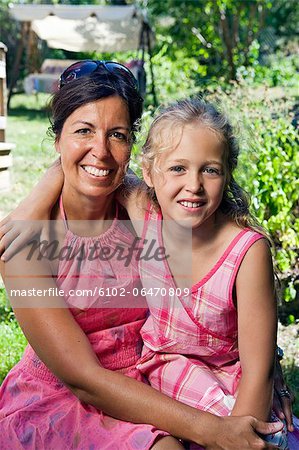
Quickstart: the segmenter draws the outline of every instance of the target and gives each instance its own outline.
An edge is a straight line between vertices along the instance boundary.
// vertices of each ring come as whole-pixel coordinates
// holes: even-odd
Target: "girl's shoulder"
[[[270,239],[262,228],[248,226],[244,226],[240,225],[233,220],[228,218],[224,218],[222,225],[220,228],[220,235],[228,241],[230,241],[239,235],[245,235],[247,238],[260,239],[264,238],[266,242],[270,243]]]
[[[270,248],[270,243],[266,235],[261,232],[250,227],[242,227],[232,221],[227,221],[221,227],[215,244],[221,248],[226,250],[226,254],[231,258],[237,258],[241,262],[247,253],[260,253]],[[261,244],[257,243],[261,241]]]

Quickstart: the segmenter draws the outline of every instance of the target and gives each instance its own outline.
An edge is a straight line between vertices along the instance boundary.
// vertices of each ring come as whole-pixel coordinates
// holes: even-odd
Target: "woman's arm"
[[[10,296],[11,289],[38,289],[46,291],[57,286],[52,278],[39,277],[33,281],[32,274],[43,273],[46,277],[47,267],[42,261],[33,262],[29,260],[31,277],[24,278],[5,276],[5,269],[9,268],[0,262],[0,269],[18,320],[28,340],[40,358],[49,368],[81,401],[93,405],[113,417],[137,423],[149,423],[168,432],[174,436],[193,441],[210,450],[226,450],[264,448],[271,448],[253,432],[268,433],[281,429],[280,425],[264,424],[251,417],[221,418],[197,410],[169,398],[147,385],[130,378],[117,372],[113,372],[102,367],[95,354],[88,339],[60,298],[45,296],[44,301],[51,302],[52,307],[33,306],[29,302],[30,298],[34,303],[36,299],[28,297],[24,303],[24,297],[18,298]],[[19,262],[26,264],[27,249],[23,249],[22,261],[15,261],[19,266]],[[20,254],[13,258],[18,258]],[[256,447],[260,443],[261,447]]]
[[[118,201],[126,210],[134,228],[137,235],[141,237],[144,224],[144,220],[147,207],[148,207],[149,199],[145,189],[143,187],[143,183],[133,172],[129,172],[126,176],[122,185],[118,189],[116,193],[116,197]]]
[[[34,221],[48,220],[51,210],[57,199],[62,189],[64,178],[63,172],[61,168],[60,158],[59,157],[46,172],[38,183],[24,200],[19,204],[17,208],[6,217],[0,221],[0,256],[3,261],[8,260],[20,249],[27,244],[30,239],[38,230],[33,226]],[[122,206],[128,211],[129,216],[134,223],[135,227],[137,233],[142,231],[142,222],[146,206],[148,200],[145,193],[140,187],[141,182],[137,176],[130,170],[125,178],[123,185],[120,186],[117,192],[117,199]],[[28,226],[24,226],[24,221],[28,221]]]
[[[37,232],[38,224],[34,225],[34,221],[44,220],[49,218],[50,212],[58,197],[62,189],[64,178],[59,158],[53,164],[46,172],[38,183],[29,194],[19,205],[16,209],[0,222],[0,253],[2,260],[7,260],[11,257]],[[25,225],[23,221],[28,221]]]
[[[232,412],[233,415],[251,414],[263,420],[268,420],[271,411],[273,387],[273,376],[276,339],[277,318],[276,311],[276,301],[271,253],[266,239],[261,239],[252,246],[245,256],[236,279],[236,288],[238,319],[238,342],[242,372],[237,399]]]

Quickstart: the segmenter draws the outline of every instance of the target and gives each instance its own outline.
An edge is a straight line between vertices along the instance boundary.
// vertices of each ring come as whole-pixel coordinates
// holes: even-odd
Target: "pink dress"
[[[0,389],[0,450],[58,450],[63,449],[100,450],[150,449],[155,440],[167,434],[150,425],[129,423],[112,418],[92,406],[80,402],[76,396],[48,369],[28,345],[20,362],[9,372]],[[136,367],[136,363],[140,355],[142,345],[140,330],[145,321],[147,309],[133,306],[139,299],[126,296],[126,300],[132,303],[127,309],[119,302],[111,307],[107,303],[104,308],[95,307],[95,300],[102,301],[104,297],[88,298],[82,311],[71,309],[76,321],[86,334],[101,365],[108,369],[120,372],[141,382],[145,380]],[[67,292],[73,289],[121,287],[131,292],[134,287],[139,289],[140,280],[137,275],[137,264],[132,263],[129,267],[125,267],[123,261],[101,261],[97,259],[91,262],[85,258],[79,265],[75,260],[60,261],[58,273],[58,285]],[[84,244],[89,246],[95,242],[112,250],[119,244],[129,248],[134,238],[123,223],[116,218],[107,232],[96,238],[78,237],[68,230],[65,239],[65,244],[76,250]],[[73,304],[77,299],[82,310],[82,298],[77,298],[65,296],[66,301]],[[88,300],[93,304],[88,307]]]
[[[166,259],[159,261],[155,257],[147,261],[141,260],[139,268],[143,286],[147,292],[152,288],[164,289],[163,296],[157,297],[148,295],[147,299],[150,311],[150,315],[141,331],[144,344],[142,356],[137,366],[155,388],[177,400],[199,409],[221,416],[229,415],[234,405],[241,373],[237,337],[237,312],[233,303],[233,289],[239,267],[248,249],[263,236],[249,229],[243,229],[233,240],[215,265],[206,276],[192,287],[190,295],[168,295],[177,289]],[[163,246],[162,231],[162,215],[151,209],[147,213],[142,237],[149,243],[157,239],[157,246]],[[299,449],[299,436],[298,430],[289,437],[289,449]]]

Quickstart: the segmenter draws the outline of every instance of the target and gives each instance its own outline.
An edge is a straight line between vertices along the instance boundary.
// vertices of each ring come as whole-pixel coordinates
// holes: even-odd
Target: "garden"
[[[198,95],[217,103],[230,117],[237,129],[241,146],[239,181],[251,196],[252,211],[269,233],[273,242],[273,254],[277,278],[279,327],[278,332],[278,344],[284,349],[285,355],[282,363],[287,382],[295,394],[299,385],[299,266],[298,259],[299,237],[299,138],[298,134],[299,116],[299,44],[295,29],[299,19],[298,2],[289,0],[240,2],[232,0],[214,1],[183,1],[166,0],[148,2],[149,13],[156,35],[152,58],[156,93],[160,105],[175,99]],[[47,133],[48,124],[47,103],[49,97],[45,94],[27,95],[21,92],[22,79],[26,74],[26,56],[10,103],[6,140],[17,145],[13,152],[12,185],[9,191],[1,194],[0,217],[1,219],[23,199],[56,157],[51,137]],[[26,340],[17,323],[10,307],[2,284],[0,290],[0,384],[8,371],[20,358],[26,344]],[[140,150],[148,125],[155,110],[150,93],[146,98],[143,125],[133,149],[132,169],[140,174]],[[4,23],[0,38],[8,45],[8,69],[10,68],[15,50],[13,38],[17,25]],[[75,56],[67,52],[42,47],[43,57],[70,58]],[[122,59],[122,54],[79,54],[75,58]],[[295,413],[299,416],[299,397],[294,406]],[[4,18],[6,13],[7,2],[2,1]],[[152,74],[147,73],[149,81]]]

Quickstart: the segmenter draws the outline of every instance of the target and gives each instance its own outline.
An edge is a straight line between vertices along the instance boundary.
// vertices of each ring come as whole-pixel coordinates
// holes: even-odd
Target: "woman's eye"
[[[76,133],[82,135],[86,135],[90,133],[92,131],[88,128],[83,128],[76,130],[75,134]]]
[[[110,137],[119,141],[128,142],[129,139],[127,135],[123,133],[115,131],[110,134]]]
[[[179,173],[185,172],[183,171],[185,170],[183,166],[174,166],[170,168],[171,173],[172,172]]]

